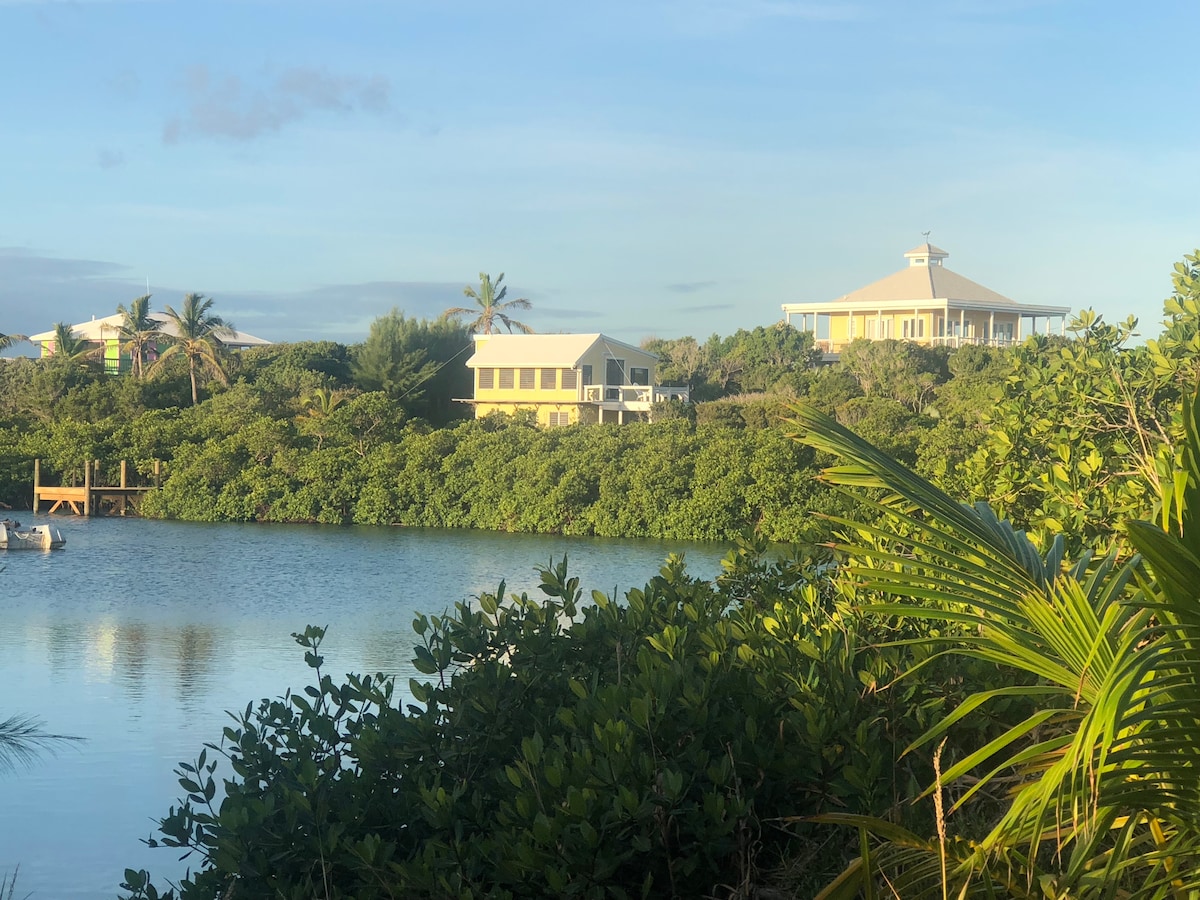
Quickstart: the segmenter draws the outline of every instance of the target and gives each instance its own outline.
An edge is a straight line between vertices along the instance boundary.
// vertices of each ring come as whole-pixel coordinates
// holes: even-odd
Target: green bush
[[[835,872],[846,858],[815,826],[780,827],[785,820],[827,811],[848,811],[906,820],[907,802],[929,777],[927,759],[899,753],[958,698],[967,672],[947,673],[918,646],[879,646],[917,633],[858,615],[828,577],[829,565],[803,556],[767,563],[762,541],[742,540],[716,583],[689,578],[681,559],[672,557],[644,589],[630,591],[622,604],[596,591],[587,605],[564,561],[542,572],[543,601],[504,595],[504,586],[449,615],[417,618],[416,666],[427,678],[409,683],[414,702],[401,710],[387,678],[353,676],[338,685],[323,671],[322,628],[295,635],[315,676],[305,692],[247,707],[223,738],[178,770],[186,798],[163,819],[152,843],[197,854],[195,872],[179,886],[179,897],[252,896],[298,898],[452,897],[456,898],[709,896],[716,892],[745,896],[791,858],[804,858],[811,878]],[[160,897],[145,873],[127,872],[129,898]],[[882,691],[902,670],[924,661],[931,674]]]

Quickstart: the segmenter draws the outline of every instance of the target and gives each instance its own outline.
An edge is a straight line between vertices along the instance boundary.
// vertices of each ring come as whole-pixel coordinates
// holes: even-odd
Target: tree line
[[[422,321],[395,310],[376,319],[361,345],[305,341],[221,354],[219,342],[205,340],[194,361],[182,342],[130,377],[113,377],[84,352],[3,361],[0,373],[0,501],[26,503],[34,457],[66,479],[80,479],[86,459],[128,460],[147,476],[158,459],[166,463],[163,489],[146,500],[148,514],[192,519],[424,525],[690,539],[728,539],[751,526],[777,541],[823,528],[807,511],[843,509],[814,479],[823,460],[782,440],[780,416],[790,402],[805,399],[935,483],[972,501],[982,500],[1033,532],[1066,532],[1083,545],[1108,539],[1121,519],[1145,515],[1173,462],[1180,435],[1175,411],[1196,369],[1197,261],[1190,256],[1177,265],[1162,334],[1139,344],[1135,322],[1109,324],[1088,309],[1078,314],[1066,338],[1035,336],[1016,347],[929,347],[897,340],[854,342],[834,364],[820,365],[810,336],[784,324],[740,330],[728,337],[648,339],[644,345],[661,356],[660,380],[690,386],[697,404],[663,404],[650,425],[536,430],[521,416],[470,421],[471,375],[466,365],[472,329],[487,327],[482,310],[509,310],[501,281],[481,276],[479,316],[464,326],[452,315]],[[196,319],[211,333],[226,326],[207,299],[192,294],[183,302],[180,331]],[[126,342],[147,330],[133,325],[146,311],[141,297],[130,306]],[[210,352],[220,371],[203,362]]]

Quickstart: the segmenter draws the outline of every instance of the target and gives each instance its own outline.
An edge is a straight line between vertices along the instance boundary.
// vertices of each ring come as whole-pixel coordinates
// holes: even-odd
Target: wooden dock
[[[138,506],[144,493],[161,485],[161,463],[155,460],[154,486],[133,486],[129,484],[127,462],[122,460],[120,464],[120,484],[110,486],[102,486],[94,484],[94,474],[99,471],[100,464],[98,459],[85,467],[84,486],[54,486],[41,484],[40,458],[34,460],[33,512],[40,513],[42,503],[52,503],[47,514],[61,513],[87,517],[109,515],[136,515]]]

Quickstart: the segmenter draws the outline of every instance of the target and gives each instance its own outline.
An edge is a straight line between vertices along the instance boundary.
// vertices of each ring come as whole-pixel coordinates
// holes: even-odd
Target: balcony
[[[582,401],[596,404],[602,409],[645,412],[650,411],[652,404],[663,401],[674,400],[689,402],[690,398],[689,387],[671,387],[656,385],[584,385],[582,389]]]

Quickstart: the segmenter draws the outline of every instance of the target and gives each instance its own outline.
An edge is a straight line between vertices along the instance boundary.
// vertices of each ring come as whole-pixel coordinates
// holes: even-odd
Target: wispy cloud
[[[681,312],[694,313],[724,311],[735,309],[734,303],[720,303],[718,304],[696,305],[690,305],[677,307],[676,311]]]
[[[316,112],[350,113],[360,111],[375,114],[386,112],[390,105],[390,81],[379,74],[366,78],[335,75],[320,69],[295,67],[284,70],[262,84],[250,84],[235,75],[216,75],[203,65],[196,65],[186,71],[183,90],[187,98],[187,111],[168,120],[163,130],[163,139],[168,145],[191,138],[219,138],[248,141],[279,130]]]
[[[692,294],[716,286],[717,282],[712,279],[707,281],[702,281],[675,283],[666,285],[666,290],[675,293]]]
[[[122,166],[125,162],[125,158],[123,153],[119,151],[105,148],[98,150],[97,160],[100,167],[104,169],[112,169]]]

